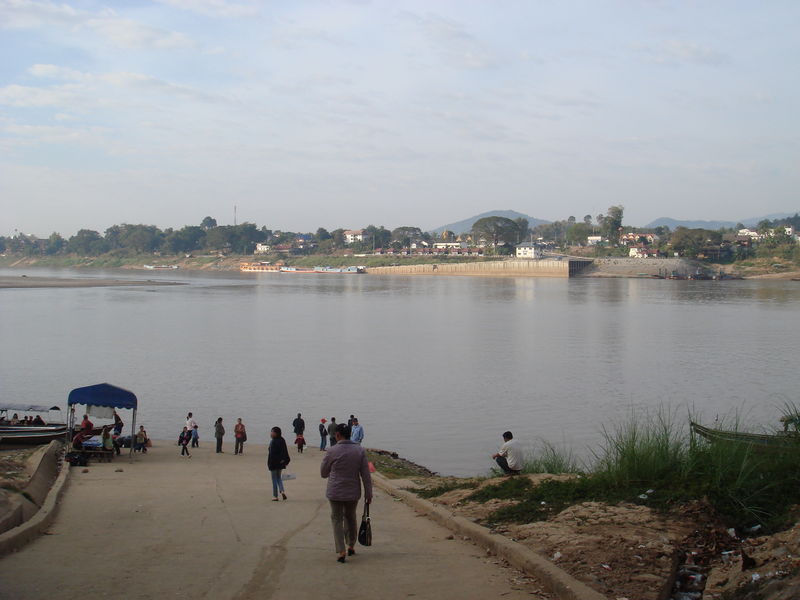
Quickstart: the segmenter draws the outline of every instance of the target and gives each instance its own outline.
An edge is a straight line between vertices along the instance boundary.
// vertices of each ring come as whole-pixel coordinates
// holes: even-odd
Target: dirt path
[[[93,464],[87,473],[74,470],[57,520],[49,533],[16,554],[0,559],[0,598],[20,600],[54,597],[68,599],[124,596],[136,599],[184,597],[216,599],[289,599],[327,597],[339,592],[348,599],[396,598],[457,599],[470,598],[544,598],[535,583],[485,557],[482,550],[465,542],[448,539],[449,532],[416,515],[411,509],[376,490],[373,514],[375,537],[372,548],[358,548],[359,554],[344,565],[336,563],[323,480],[318,475],[320,453],[313,449],[300,456],[294,453],[290,470],[298,479],[286,482],[288,502],[272,503],[265,468],[265,448],[250,444],[245,456],[217,455],[208,446],[195,451],[193,459],[182,459],[175,448],[163,442],[132,464],[126,458],[110,464]]]

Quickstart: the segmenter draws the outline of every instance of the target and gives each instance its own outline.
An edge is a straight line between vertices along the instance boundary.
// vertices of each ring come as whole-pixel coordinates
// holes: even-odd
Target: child
[[[192,434],[185,425],[179,437],[178,443],[181,447],[181,456],[186,455],[190,458],[192,456],[189,451],[188,447],[191,440]]]
[[[296,439],[294,443],[297,447],[298,454],[299,453],[303,453],[303,449],[306,444],[303,434],[298,434]]]

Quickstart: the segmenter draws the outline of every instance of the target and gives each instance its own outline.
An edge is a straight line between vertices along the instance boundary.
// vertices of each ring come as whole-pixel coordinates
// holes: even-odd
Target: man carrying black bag
[[[361,487],[363,482],[365,504],[369,505],[372,500],[372,484],[369,466],[365,450],[361,446],[350,441],[350,427],[345,424],[338,424],[335,430],[336,444],[328,450],[321,464],[321,476],[328,479],[326,495],[331,505],[331,514],[337,558],[340,563],[346,563],[346,557],[355,555],[355,546],[359,532],[357,513],[358,503],[361,496]],[[368,510],[365,505],[365,517],[368,524]],[[371,530],[368,540],[371,544]]]

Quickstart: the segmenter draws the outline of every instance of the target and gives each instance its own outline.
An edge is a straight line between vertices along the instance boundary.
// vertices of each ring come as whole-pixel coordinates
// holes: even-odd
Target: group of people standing
[[[189,447],[195,448],[199,447],[199,427],[191,411],[187,415],[185,424],[178,438],[178,444],[181,448],[181,456],[185,455],[191,458]],[[244,453],[244,444],[247,440],[247,435],[246,428],[241,418],[238,418],[234,428],[235,448],[234,455],[240,455]],[[216,453],[224,453],[223,448],[223,440],[226,432],[223,423],[223,417],[218,417],[213,426],[214,435],[216,442]]]
[[[338,424],[333,416],[328,424],[326,419],[321,419],[319,429],[321,437],[320,450],[326,452],[320,467],[321,478],[327,479],[326,496],[330,504],[337,561],[344,564],[348,556],[354,557],[359,525],[357,510],[363,487],[365,505],[372,502],[372,483],[369,464],[365,450],[361,445],[364,439],[364,429],[355,416],[351,415],[347,422]],[[271,427],[267,463],[272,485],[272,501],[289,500],[285,491],[283,473],[291,461],[287,443],[280,427]],[[191,456],[188,447],[199,447],[199,428],[190,411],[179,438],[181,454]],[[305,445],[305,421],[299,412],[292,423],[297,449],[301,454]],[[240,417],[234,427],[235,443],[235,455],[243,454],[247,434],[244,423]],[[216,440],[216,452],[221,454],[225,432],[222,416],[214,422],[214,436]]]
[[[320,443],[320,450],[325,452],[327,446],[333,447],[337,444],[336,435],[337,422],[335,417],[332,417],[329,424],[326,418],[322,418],[319,425]],[[350,434],[349,441],[356,444],[360,444],[363,442],[365,433],[363,427],[359,422],[358,418],[351,414],[346,424],[350,429]]]

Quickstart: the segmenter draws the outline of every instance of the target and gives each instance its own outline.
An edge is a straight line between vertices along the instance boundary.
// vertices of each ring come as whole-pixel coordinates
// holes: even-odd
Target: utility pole
[[[234,205],[234,226],[238,225],[237,224],[237,207],[238,206]]]

